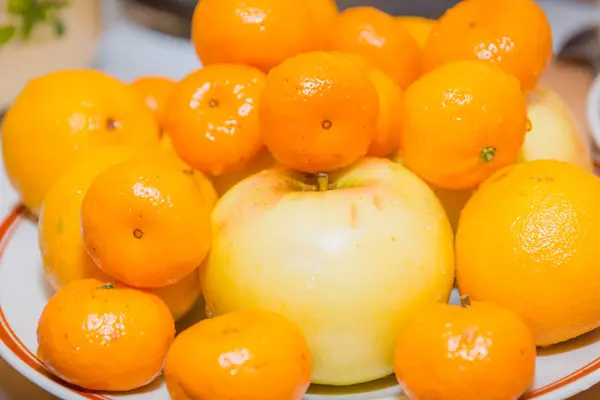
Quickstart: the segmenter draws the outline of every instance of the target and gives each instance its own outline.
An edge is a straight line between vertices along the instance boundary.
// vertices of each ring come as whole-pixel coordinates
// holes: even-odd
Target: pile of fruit
[[[204,67],[176,82],[162,77],[142,77],[129,85],[95,70],[62,70],[31,80],[8,111],[2,126],[2,147],[7,174],[30,212],[38,218],[40,247],[47,280],[56,292],[42,312],[38,328],[38,357],[59,379],[89,390],[120,392],[138,389],[163,374],[172,399],[299,400],[312,383],[340,386],[366,382],[395,373],[406,394],[415,399],[516,399],[528,389],[534,377],[536,346],[549,346],[594,330],[600,323],[600,245],[600,180],[592,174],[590,157],[561,98],[537,82],[551,59],[551,31],[546,16],[533,0],[464,0],[435,21],[412,17],[394,17],[371,7],[358,7],[339,12],[332,0],[201,0],[193,17],[192,42]],[[203,296],[207,318],[176,334],[175,322],[186,314]],[[463,306],[447,305],[455,279]]]

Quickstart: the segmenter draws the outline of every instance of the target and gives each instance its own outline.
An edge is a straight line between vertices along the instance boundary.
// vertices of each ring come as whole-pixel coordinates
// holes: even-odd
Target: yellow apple
[[[528,97],[528,115],[532,129],[527,135],[521,152],[519,161],[523,162],[539,159],[554,159],[569,162],[590,171],[594,169],[589,147],[579,128],[569,107],[561,97],[554,91],[540,84]]]
[[[313,358],[313,384],[348,385],[370,381],[392,374],[393,351],[397,334],[406,316],[423,305],[448,300],[454,277],[453,234],[442,206],[430,188],[406,168],[387,159],[365,158],[348,168],[329,175],[329,185],[321,179],[281,168],[268,169],[245,179],[232,188],[221,198],[213,212],[213,242],[210,255],[201,274],[208,315],[218,315],[240,309],[264,309],[280,313],[298,324],[310,346]]]

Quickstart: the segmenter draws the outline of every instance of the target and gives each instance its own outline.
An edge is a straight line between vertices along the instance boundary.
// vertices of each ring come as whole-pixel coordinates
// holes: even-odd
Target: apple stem
[[[461,306],[465,308],[467,308],[471,306],[471,300],[469,296],[467,295],[461,295],[460,298]]]
[[[329,178],[328,174],[324,173],[318,173],[314,175],[317,177],[317,181],[318,191],[327,191],[329,188]]]

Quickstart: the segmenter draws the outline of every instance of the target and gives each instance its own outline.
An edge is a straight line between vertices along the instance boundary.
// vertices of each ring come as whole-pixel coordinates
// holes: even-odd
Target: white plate
[[[0,282],[0,355],[14,368],[32,382],[58,397],[67,400],[96,399],[122,399],[166,400],[170,399],[162,379],[140,391],[123,395],[97,395],[73,388],[53,377],[45,370],[35,355],[37,349],[36,332],[37,321],[50,294],[45,283],[37,241],[36,225],[27,216],[23,208],[16,205],[17,196],[6,180],[4,171],[0,168]],[[541,400],[564,399],[583,391],[600,381],[600,329],[573,341],[538,352],[536,376],[532,388],[523,398]],[[370,384],[338,389],[318,387],[312,388],[306,400],[397,400],[404,398],[392,377]]]

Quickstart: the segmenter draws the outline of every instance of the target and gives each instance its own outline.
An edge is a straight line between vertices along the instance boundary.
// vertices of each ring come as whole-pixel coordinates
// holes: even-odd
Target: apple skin
[[[559,94],[549,88],[539,84],[535,90],[528,95],[528,116],[531,123],[532,129],[526,136],[522,150],[519,157],[519,163],[539,159],[552,159],[569,162],[579,166],[589,171],[593,171],[593,164],[590,149],[569,107]]]
[[[265,170],[238,183],[220,199],[213,213],[213,245],[201,277],[208,316],[214,316],[241,309],[264,309],[280,313],[298,324],[311,348],[313,363],[313,384],[348,385],[379,379],[392,373],[395,339],[406,317],[423,305],[448,301],[454,278],[454,253],[451,227],[439,200],[427,185],[406,168],[387,159],[363,158],[350,167],[330,175],[332,189],[318,192],[306,185],[300,173],[280,168]]]

